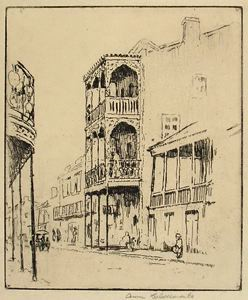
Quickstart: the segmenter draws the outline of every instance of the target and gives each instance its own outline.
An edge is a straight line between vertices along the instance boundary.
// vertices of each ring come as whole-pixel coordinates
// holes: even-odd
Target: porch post
[[[98,247],[100,247],[100,194],[96,195],[98,196]]]
[[[90,220],[91,228],[90,233],[91,235],[90,240],[91,248],[93,248],[93,216],[92,207],[93,209],[92,200],[92,193],[90,196]]]
[[[11,187],[11,197],[12,195],[11,199],[12,203],[11,201],[12,208],[11,206],[12,210],[12,261],[14,261],[15,257],[15,228],[14,211],[14,192],[13,183],[15,182],[12,182]]]
[[[36,258],[36,254],[35,235],[35,220],[34,201],[34,190],[33,175],[34,177],[33,170],[33,153],[31,153],[30,160],[30,174],[31,192],[31,226],[32,242],[31,246],[32,252],[32,277],[33,281],[37,281],[37,273]]]
[[[21,177],[21,168],[19,168],[19,203],[20,209],[19,207],[20,216],[20,220],[19,218],[20,224],[20,267],[21,271],[24,271],[24,265],[23,248],[23,239],[22,222],[22,204],[23,206],[22,198],[22,194]]]
[[[109,200],[109,191],[108,186],[107,184],[106,191],[106,252],[108,249],[108,245],[109,247],[108,242],[108,235],[109,237],[108,232],[109,228],[108,227],[108,210],[109,202],[108,204]]]

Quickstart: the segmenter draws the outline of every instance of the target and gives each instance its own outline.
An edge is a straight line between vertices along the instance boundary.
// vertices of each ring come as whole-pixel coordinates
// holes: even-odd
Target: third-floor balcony
[[[111,115],[122,115],[129,116],[139,115],[140,111],[139,106],[139,99],[138,97],[132,98],[124,97],[126,98],[118,97],[106,97],[104,101],[99,104],[92,110],[88,109],[88,111],[86,114],[86,120],[87,126],[91,125],[93,123],[105,114],[105,113]]]
[[[118,115],[138,115],[139,113],[139,102],[138,97],[132,98],[134,97],[117,97],[115,98],[111,97],[107,97],[106,100],[107,100],[106,105],[106,113]]]

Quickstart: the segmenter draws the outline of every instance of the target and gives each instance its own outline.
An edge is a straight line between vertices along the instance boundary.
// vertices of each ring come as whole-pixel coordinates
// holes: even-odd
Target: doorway
[[[186,251],[189,252],[194,252],[194,253],[198,252],[199,238],[199,212],[196,210],[192,210],[190,211],[186,211],[185,215],[186,219]]]

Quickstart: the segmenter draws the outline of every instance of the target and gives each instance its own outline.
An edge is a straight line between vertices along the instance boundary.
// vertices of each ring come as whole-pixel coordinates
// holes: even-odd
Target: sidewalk
[[[184,253],[182,258],[178,259],[176,258],[175,254],[171,252],[167,252],[152,250],[136,250],[132,252],[133,251],[131,251],[122,250],[117,254],[131,257],[133,256],[145,259],[149,259],[161,262],[163,261],[180,263],[187,264],[199,265],[201,266],[214,267],[214,264],[209,263],[209,258],[205,255],[197,253]]]
[[[71,251],[84,252],[91,252],[99,254],[108,255],[119,255],[129,257],[136,257],[141,259],[145,259],[162,263],[163,262],[171,262],[187,264],[203,266],[208,267],[214,267],[214,264],[210,262],[209,256],[203,254],[197,253],[184,253],[182,258],[177,259],[174,253],[170,252],[166,252],[155,250],[136,250],[132,251],[124,249],[116,250],[99,250],[95,248],[92,249],[87,247],[88,248],[75,246],[69,245],[71,246],[58,247],[59,249]],[[52,247],[56,249],[56,247]]]
[[[31,266],[25,266],[24,271],[20,271],[20,260],[16,258],[13,262],[12,260],[7,258],[6,263],[6,288],[19,288],[17,287],[26,288],[40,288],[44,287],[49,286],[49,282],[39,277],[39,273],[38,276],[37,281],[33,281],[32,279],[32,275]]]

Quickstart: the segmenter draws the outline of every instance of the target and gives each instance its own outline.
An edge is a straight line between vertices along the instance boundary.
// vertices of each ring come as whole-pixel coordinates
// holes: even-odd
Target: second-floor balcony
[[[177,190],[163,191],[164,192],[153,193],[151,196],[150,202],[150,206],[151,208],[177,205],[182,205],[186,204],[195,203],[206,202],[212,195],[212,188],[213,184],[211,183],[202,183],[204,184],[200,184],[190,187],[181,188]]]
[[[85,173],[85,183],[86,187],[89,187],[98,184],[102,182],[106,179],[106,168],[105,163],[102,163],[90,170]]]
[[[62,206],[60,206],[54,207],[53,212],[53,219],[56,220],[60,220],[73,217],[81,217],[83,214],[83,206],[82,201],[78,201],[78,202],[73,203]]]
[[[104,101],[101,103],[95,108],[91,111],[87,111],[86,114],[86,122],[87,126],[91,125],[93,123],[97,120],[102,116],[105,114],[106,108],[106,102]]]
[[[85,177],[86,186],[87,188],[101,183],[106,180],[107,177],[110,180],[126,180],[139,179],[140,177],[140,162],[139,160],[131,159],[121,159],[119,160],[110,160],[107,162],[107,166],[106,168],[104,163],[103,163],[86,172]]]
[[[114,179],[137,179],[139,178],[140,162],[139,160],[133,159],[121,159],[119,160],[110,160],[108,164],[108,174],[109,178]]]

